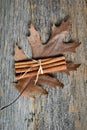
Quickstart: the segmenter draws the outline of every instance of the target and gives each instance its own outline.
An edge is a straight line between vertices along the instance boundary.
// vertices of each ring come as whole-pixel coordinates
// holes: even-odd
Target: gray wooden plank
[[[85,0],[60,0],[62,1],[56,0],[50,0],[48,1],[44,0],[40,1],[33,0],[27,1],[29,0],[0,0],[0,56],[0,73],[1,71],[0,80],[0,85],[1,89],[0,98],[0,106],[7,104],[18,96],[18,91],[13,87],[12,83],[15,79],[13,67],[14,63],[12,55],[13,53],[13,45],[16,41],[20,47],[24,50],[29,57],[31,57],[31,49],[28,45],[28,41],[26,39],[26,35],[28,32],[28,24],[32,22],[35,26],[39,33],[41,37],[42,42],[45,43],[49,38],[52,24],[58,24],[65,16],[70,14],[72,23],[71,28],[71,36],[72,38],[81,42],[81,46],[77,49],[76,54],[70,54],[66,55],[67,58],[77,62],[82,64],[81,65],[77,72],[71,72],[70,77],[65,74],[57,73],[53,75],[61,80],[65,85],[64,89],[59,88],[55,89],[51,88],[48,86],[44,86],[49,92],[48,96],[37,96],[36,100],[26,98],[22,97],[14,104],[8,108],[0,112],[0,129],[3,130],[41,130],[79,130],[85,130],[87,127],[87,89],[87,62],[86,64],[87,58],[87,29],[86,31],[87,25],[86,21],[87,15],[87,9],[86,5]]]

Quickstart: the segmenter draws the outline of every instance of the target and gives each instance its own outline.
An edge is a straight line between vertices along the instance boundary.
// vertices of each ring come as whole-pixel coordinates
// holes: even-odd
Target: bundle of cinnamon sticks
[[[21,78],[22,79],[33,76],[37,75],[37,73],[40,67],[42,68],[42,73],[40,71],[40,74],[51,73],[52,72],[63,71],[67,69],[66,65],[66,61],[64,56],[59,56],[57,57],[47,58],[38,60],[34,60],[30,61],[30,60],[25,61],[21,61],[15,62],[15,67],[16,79],[19,80]]]

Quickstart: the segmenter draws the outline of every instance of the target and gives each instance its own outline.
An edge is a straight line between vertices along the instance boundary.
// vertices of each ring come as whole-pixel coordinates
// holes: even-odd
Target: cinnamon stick
[[[28,61],[25,60],[23,61],[17,61],[15,62],[15,66],[28,65],[30,65],[38,63],[38,60],[26,60]],[[44,58],[46,59],[41,59],[42,63],[43,62],[47,61],[54,58]],[[64,56],[63,55],[63,57],[64,57]]]
[[[29,70],[29,67],[25,68],[26,67],[22,68],[19,68],[15,69],[15,72],[18,73],[22,73],[27,71],[28,72],[37,70],[38,72],[39,66],[34,66],[36,67],[31,67]],[[47,68],[61,65],[66,64],[66,61],[64,60],[62,61],[56,62],[45,65],[42,65],[43,70],[44,69]]]
[[[67,69],[65,64],[63,65],[57,66],[44,69],[43,70],[44,75],[46,73],[48,73],[55,72],[65,70]],[[21,79],[28,78],[26,77],[31,77],[37,75],[37,71],[33,71],[33,72],[26,73],[22,78],[21,76]],[[21,75],[16,75],[16,79],[19,80]]]
[[[25,61],[21,62],[15,63],[15,69],[19,68],[23,68],[26,67],[24,68],[29,67],[27,68],[31,67],[34,67],[39,66],[38,61]],[[59,57],[51,58],[41,59],[41,65],[45,65],[59,61],[64,60],[65,60],[65,57],[63,56]]]

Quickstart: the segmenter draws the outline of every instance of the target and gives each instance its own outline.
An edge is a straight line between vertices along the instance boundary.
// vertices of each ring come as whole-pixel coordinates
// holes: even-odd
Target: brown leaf
[[[63,41],[65,37],[69,32],[70,19],[69,18],[66,22],[62,22],[62,24],[58,27],[57,27],[54,25],[53,24],[52,31],[52,32],[49,40],[47,44],[43,45],[40,39],[39,33],[35,30],[34,26],[31,23],[30,29],[29,27],[30,33],[31,35],[28,37],[27,37],[32,49],[32,52],[33,58],[44,57],[49,57],[57,55],[62,53],[69,52],[75,52],[76,47],[80,45],[79,43],[73,42],[67,43],[67,44],[63,42]]]
[[[70,19],[69,19],[65,22],[63,21],[59,27],[56,27],[54,24],[52,27],[52,31],[51,35],[47,44],[43,45],[40,38],[38,31],[37,32],[32,24],[31,25],[29,29],[30,31],[30,37],[29,35],[28,40],[30,44],[31,45],[33,58],[40,58],[51,57],[67,52],[75,52],[76,47],[80,45],[80,43],[72,42],[66,44],[63,40],[64,40],[65,36],[69,33]],[[20,91],[20,94],[23,90],[24,88],[24,92],[21,94],[28,97],[34,97],[34,96],[36,93],[47,94],[47,91],[42,88],[41,87],[42,84],[45,84],[53,87],[57,87],[58,86],[62,87],[65,85],[58,80],[46,74],[42,74],[44,75],[39,75],[38,81],[36,86],[35,84],[34,86],[34,82],[36,77],[34,76],[30,78],[22,79],[19,80],[17,84],[15,84],[16,88]],[[15,45],[15,53],[14,57],[15,61],[18,61],[27,59],[27,58],[23,51],[21,50]],[[79,64],[75,64],[70,62],[71,63],[67,63],[67,70],[68,74],[70,72],[68,71],[75,70],[79,67]]]

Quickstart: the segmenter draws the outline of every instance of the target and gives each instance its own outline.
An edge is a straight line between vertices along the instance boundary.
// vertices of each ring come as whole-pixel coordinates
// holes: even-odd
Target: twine
[[[41,60],[38,60],[39,67],[36,78],[35,82],[35,86],[37,82],[39,77],[39,74],[43,74],[43,69],[41,64]]]

